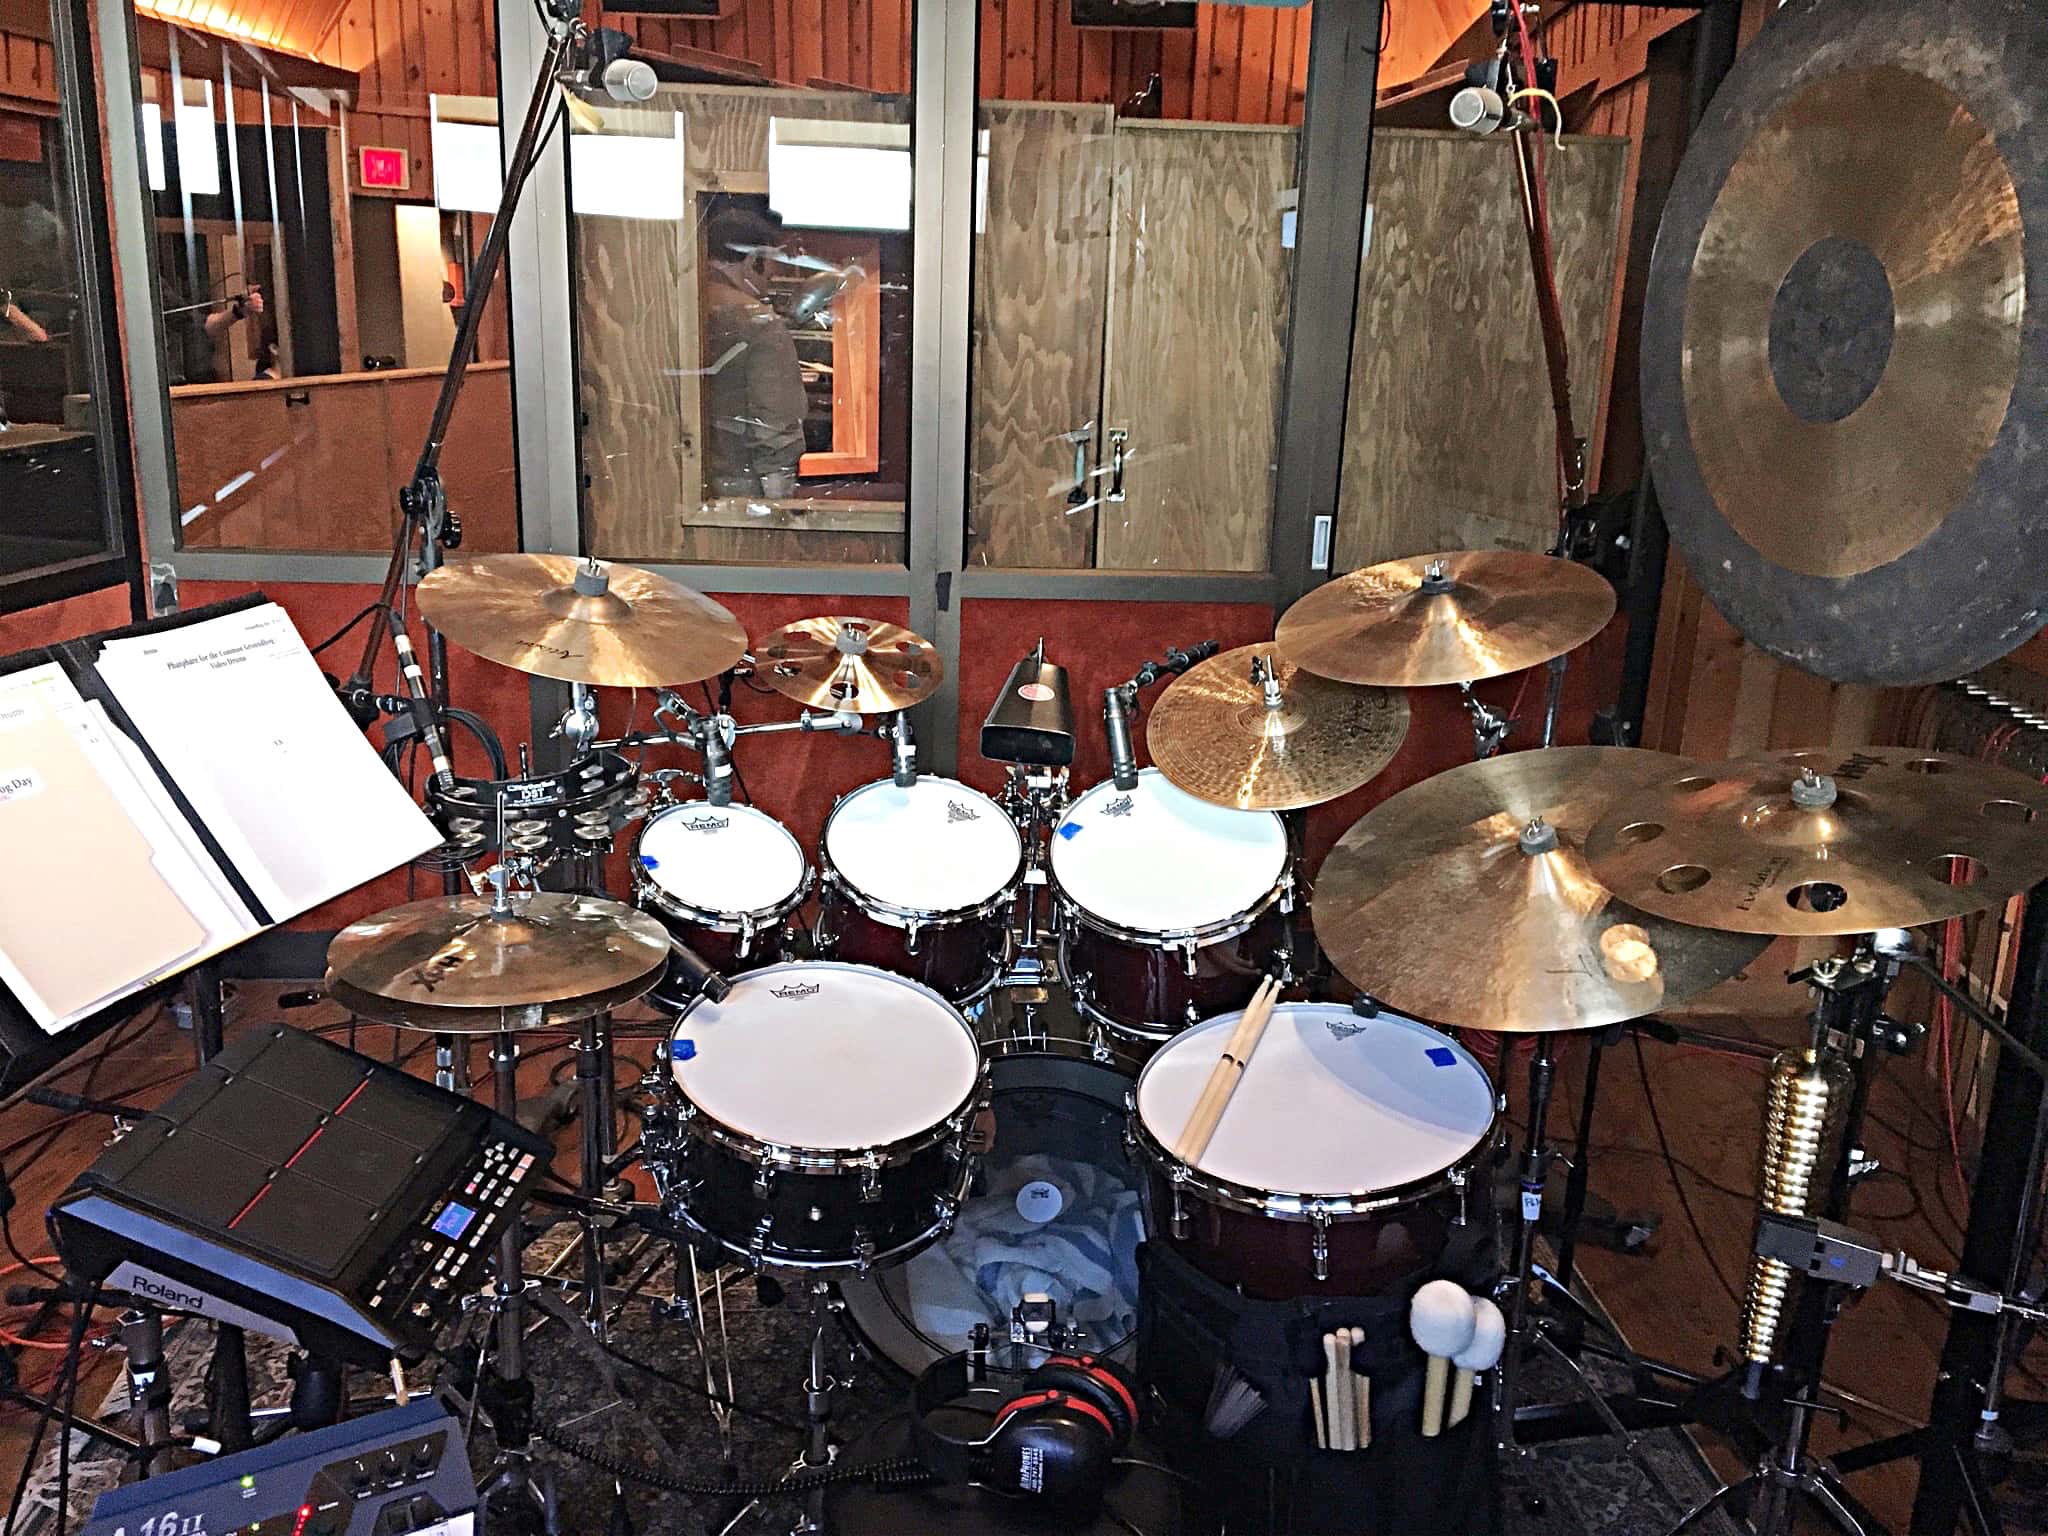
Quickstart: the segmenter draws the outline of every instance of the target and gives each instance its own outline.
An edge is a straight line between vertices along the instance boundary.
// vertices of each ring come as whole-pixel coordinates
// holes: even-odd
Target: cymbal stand
[[[807,1439],[805,1448],[791,1471],[796,1474],[827,1469],[836,1459],[838,1447],[830,1438],[829,1423],[832,1395],[839,1384],[831,1375],[826,1364],[828,1330],[836,1301],[827,1282],[817,1281],[810,1287],[814,1324],[804,1391],[806,1411]],[[793,1530],[792,1536],[823,1536],[828,1529],[825,1518],[825,1490],[820,1486],[807,1496],[805,1513]]]

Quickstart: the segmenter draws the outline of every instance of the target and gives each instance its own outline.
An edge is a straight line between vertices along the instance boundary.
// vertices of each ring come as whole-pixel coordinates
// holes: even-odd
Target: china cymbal
[[[1610,805],[1588,838],[1587,853],[1598,878],[1634,904],[1677,920],[1756,934],[1837,935],[1919,925],[1994,907],[2048,876],[2048,788],[2023,774],[1969,758],[1906,747],[1774,752],[1718,764],[1677,767]]]
[[[483,896],[451,896],[412,902],[359,921],[336,935],[328,951],[327,990],[355,1012],[385,1022],[457,1032],[489,1032],[570,1022],[606,1010],[647,992],[660,977],[670,954],[669,934],[656,919],[615,901],[567,893],[510,892],[502,912]]]
[[[1318,942],[1347,979],[1387,1005],[1435,1023],[1509,1033],[1568,1031],[1636,1018],[1696,996],[1740,971],[1767,946],[1762,938],[1685,926],[1625,905],[1594,877],[1582,850],[1586,834],[1616,796],[1688,771],[1688,761],[1635,748],[1570,747],[1525,751],[1461,765],[1392,796],[1361,818],[1334,847],[1316,879],[1312,915]]]
[[[1409,728],[1409,704],[1402,692],[1344,684],[1320,677],[1276,657],[1272,642],[1235,649],[1210,658],[1173,681],[1153,706],[1145,732],[1151,758],[1171,782],[1196,797],[1240,810],[1287,810],[1324,803],[1361,786],[1384,769],[1401,747]]]
[[[1309,592],[1283,614],[1275,634],[1281,655],[1308,671],[1342,682],[1390,687],[1417,687],[1476,681],[1540,664],[1575,648],[1598,633],[1615,612],[1616,596],[1608,581],[1586,567],[1555,557],[1508,550],[1486,550],[1415,556],[1357,570]]]
[[[2048,52],[2048,6],[2000,0],[1793,0],[1780,6],[1707,107],[1669,190],[1647,275],[1640,380],[1645,445],[1673,542],[1706,596],[1756,646],[1830,680],[1888,687],[1953,679],[2006,655],[2048,618],[2048,573],[2038,556],[2048,532],[2039,427],[2048,379],[2048,329],[2034,255],[2048,238],[2048,174],[2038,72]],[[1939,623],[1902,623],[1901,614],[1938,614]]]
[[[830,616],[795,621],[774,632],[755,650],[758,679],[805,706],[861,713],[882,713],[910,707],[934,693],[945,675],[942,659],[929,641],[897,624],[856,617]]]
[[[430,624],[453,642],[478,655],[521,672],[585,684],[634,687],[673,686],[709,678],[736,665],[746,653],[747,636],[732,614],[708,597],[642,569],[552,554],[499,554],[452,562],[428,574],[418,587],[419,607]]]

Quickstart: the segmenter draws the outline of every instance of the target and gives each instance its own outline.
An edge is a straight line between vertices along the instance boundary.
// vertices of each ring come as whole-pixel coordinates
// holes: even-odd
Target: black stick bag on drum
[[[1420,1433],[1426,1358],[1409,1334],[1408,1311],[1413,1292],[1431,1278],[1449,1278],[1477,1294],[1486,1292],[1497,1269],[1491,1224],[1476,1222],[1455,1231],[1441,1259],[1389,1294],[1370,1297],[1305,1297],[1281,1302],[1249,1298],[1208,1278],[1161,1242],[1140,1249],[1139,1374],[1164,1411],[1167,1442],[1183,1449],[1220,1498],[1245,1497],[1259,1512],[1269,1507],[1267,1478],[1241,1476],[1247,1466],[1279,1473],[1280,1529],[1412,1536],[1416,1532],[1479,1536],[1490,1524],[1492,1458],[1487,1454],[1483,1389],[1466,1420],[1430,1439]],[[1324,1334],[1346,1326],[1364,1329],[1353,1360],[1370,1381],[1371,1445],[1361,1452],[1317,1451],[1312,1383],[1325,1377]],[[1263,1397],[1265,1406],[1233,1436],[1219,1440],[1203,1424],[1218,1371],[1227,1367]]]

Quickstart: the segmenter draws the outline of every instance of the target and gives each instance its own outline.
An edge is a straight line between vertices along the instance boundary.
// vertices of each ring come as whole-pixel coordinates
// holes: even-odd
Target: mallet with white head
[[[1469,1415],[1476,1376],[1493,1368],[1502,1353],[1506,1337],[1506,1321],[1499,1307],[1487,1297],[1474,1298],[1475,1326],[1471,1342],[1451,1360],[1456,1369],[1447,1424],[1454,1427]]]
[[[1421,1430],[1424,1437],[1434,1437],[1441,1432],[1452,1357],[1464,1351],[1472,1342],[1476,1327],[1474,1299],[1461,1287],[1449,1280],[1435,1280],[1423,1285],[1412,1299],[1409,1322],[1411,1335],[1428,1357]]]

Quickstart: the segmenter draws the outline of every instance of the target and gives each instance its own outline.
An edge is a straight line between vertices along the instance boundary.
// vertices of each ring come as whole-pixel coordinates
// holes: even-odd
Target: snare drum
[[[1114,1034],[1156,1044],[1204,1017],[1248,1004],[1264,972],[1285,964],[1292,883],[1287,836],[1277,814],[1223,808],[1180,791],[1156,769],[1146,768],[1133,791],[1117,790],[1112,780],[1095,786],[1074,801],[1054,831],[1050,860],[1061,920],[1062,970],[1081,1014]]]
[[[959,1004],[975,1002],[992,988],[1005,962],[1009,919],[1023,865],[1023,841],[1015,825],[995,801],[956,780],[921,774],[908,788],[883,779],[842,796],[827,819],[821,842],[823,897],[817,935],[820,952],[910,976]]]
[[[788,959],[790,940],[786,922],[808,895],[814,876],[795,837],[775,819],[745,804],[716,807],[698,801],[662,809],[645,821],[635,840],[631,865],[634,900],[720,973],[757,968]],[[695,989],[678,979],[673,964],[651,996],[657,1004],[674,1010],[686,1004]]]
[[[1241,1014],[1211,1020],[1180,1035],[1153,1055],[1136,1086],[1128,1125],[1148,1168],[1149,1230],[1218,1282],[1268,1300],[1320,1295],[1369,1296],[1391,1291],[1441,1256],[1454,1224],[1485,1217],[1484,1168],[1494,1145],[1498,1098],[1484,1067],[1456,1041],[1427,1025],[1384,1010],[1370,1020],[1340,1005],[1305,1003],[1278,1006],[1206,1149],[1192,1168],[1171,1153]]]
[[[973,1174],[970,1125],[986,1101],[986,1077],[973,1033],[954,1007],[929,989],[890,973],[841,963],[801,962],[769,967],[738,976],[722,1003],[701,1002],[678,1021],[668,1052],[675,1093],[649,1112],[642,1146],[668,1215],[750,1267],[816,1275],[857,1274],[906,1259],[950,1229]]]

